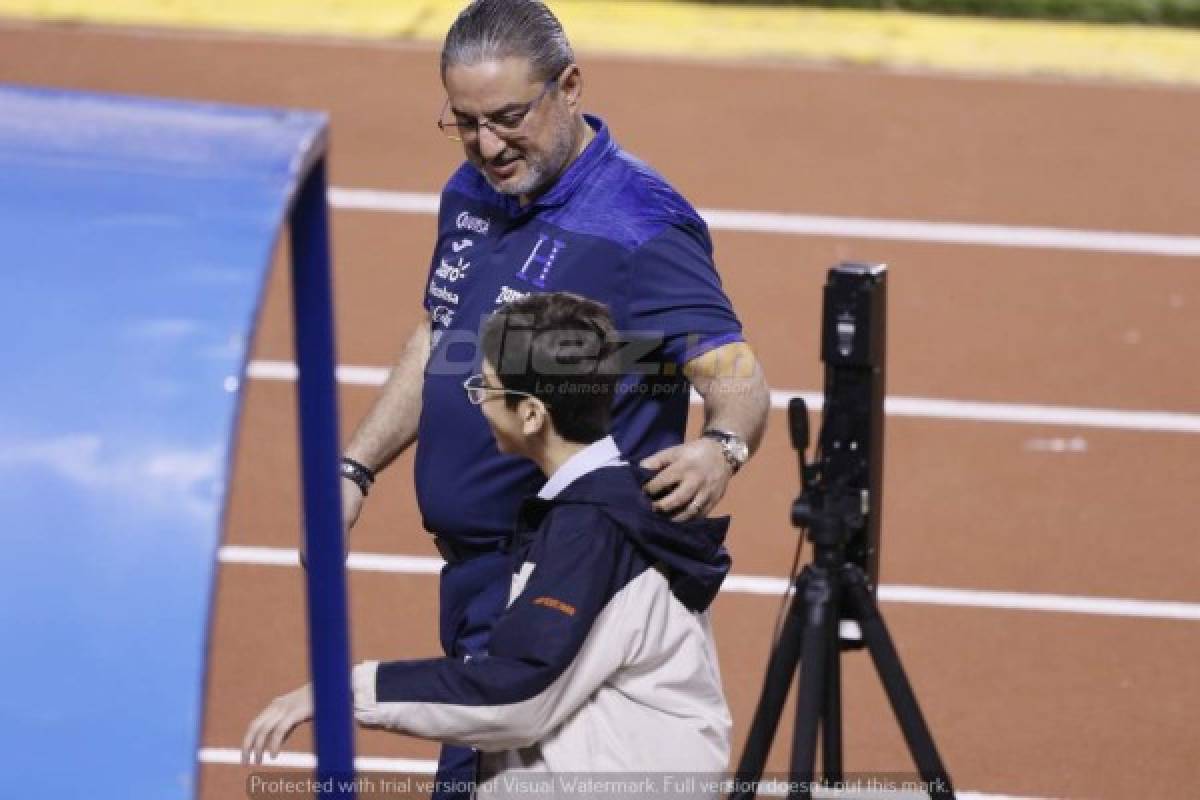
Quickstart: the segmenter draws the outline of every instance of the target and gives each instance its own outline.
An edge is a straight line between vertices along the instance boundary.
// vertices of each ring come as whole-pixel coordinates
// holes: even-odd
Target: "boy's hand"
[[[273,758],[277,757],[284,741],[299,724],[311,720],[313,716],[312,684],[306,684],[298,689],[277,698],[250,724],[243,741],[242,750],[242,764],[263,764],[265,755],[269,751]]]
[[[672,514],[672,521],[681,522],[703,517],[722,499],[733,473],[718,442],[706,437],[663,450],[643,460],[639,465],[648,470],[658,470],[658,474],[643,486],[645,492],[655,498],[653,506],[656,511]]]

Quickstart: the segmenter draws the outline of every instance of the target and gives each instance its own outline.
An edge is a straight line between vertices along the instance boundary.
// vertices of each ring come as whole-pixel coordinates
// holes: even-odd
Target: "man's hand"
[[[770,405],[770,394],[761,368],[751,348],[743,342],[734,342],[711,350],[684,364],[684,374],[704,400],[706,428],[739,432],[753,452],[761,439]],[[707,515],[723,497],[733,472],[720,443],[710,438],[701,438],[682,445],[666,449],[642,461],[642,468],[662,470],[643,487],[647,493],[654,497],[667,492],[653,503],[656,509],[671,514],[674,521],[685,521]]]
[[[663,450],[643,460],[641,467],[660,472],[642,487],[652,497],[668,492],[654,502],[654,510],[672,514],[673,521],[682,522],[706,516],[722,498],[734,471],[724,456],[720,443],[708,438],[702,438]]]
[[[251,723],[244,737],[242,748],[242,761],[243,765],[258,763],[263,764],[266,753],[270,752],[272,758],[276,758],[285,740],[298,725],[313,718],[313,701],[311,684],[306,684],[298,689],[277,698]]]
[[[344,476],[340,478],[343,522],[343,531],[347,536],[361,514],[365,498],[360,488],[351,480]]]

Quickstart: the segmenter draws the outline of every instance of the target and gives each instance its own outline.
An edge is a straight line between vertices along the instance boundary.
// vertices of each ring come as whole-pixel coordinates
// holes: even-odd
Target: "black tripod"
[[[856,621],[926,789],[933,800],[954,800],[953,789],[874,598],[867,576],[861,567],[846,557],[849,532],[861,528],[864,512],[860,492],[836,487],[819,491],[812,481],[806,481],[806,488],[791,510],[794,525],[807,528],[815,550],[813,562],[804,568],[795,581],[795,591],[777,644],[771,657],[730,800],[755,797],[792,679],[801,664],[791,765],[789,800],[812,798],[818,735],[822,735],[823,779],[832,786],[843,782],[840,667],[843,644],[839,628],[842,618]],[[798,425],[796,408],[792,410],[794,432]],[[803,462],[805,444],[796,443]]]

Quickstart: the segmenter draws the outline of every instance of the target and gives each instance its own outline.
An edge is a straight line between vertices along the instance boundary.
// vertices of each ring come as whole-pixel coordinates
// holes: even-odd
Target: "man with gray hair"
[[[441,575],[440,639],[448,657],[469,658],[486,654],[491,627],[507,602],[509,562],[504,552],[521,500],[539,491],[543,478],[530,462],[499,453],[487,426],[462,395],[462,378],[478,370],[477,327],[497,306],[536,292],[569,291],[608,305],[626,340],[626,373],[618,385],[613,410],[613,437],[626,458],[657,474],[643,486],[658,512],[680,522],[703,518],[721,499],[733,474],[745,463],[761,438],[770,402],[765,380],[715,270],[708,228],[690,204],[653,170],[618,147],[603,120],[582,112],[583,76],[559,21],[540,0],[475,0],[461,12],[446,35],[440,73],[447,97],[437,128],[462,147],[467,161],[448,180],[441,196],[438,236],[426,284],[424,317],[405,346],[380,397],[349,440],[342,467],[346,527],[353,526],[376,474],[416,441],[415,489],[423,520],[447,563]],[[469,749],[445,748],[438,783],[463,786],[473,777],[475,757]],[[704,398],[705,429],[700,438],[683,441],[691,386]],[[463,796],[441,790],[434,797]]]

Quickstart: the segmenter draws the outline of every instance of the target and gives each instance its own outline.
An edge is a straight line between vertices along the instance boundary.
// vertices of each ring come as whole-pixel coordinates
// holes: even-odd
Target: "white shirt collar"
[[[606,436],[573,455],[559,467],[547,481],[537,496],[543,499],[552,499],[578,478],[599,468],[623,464],[619,451],[612,436]]]

